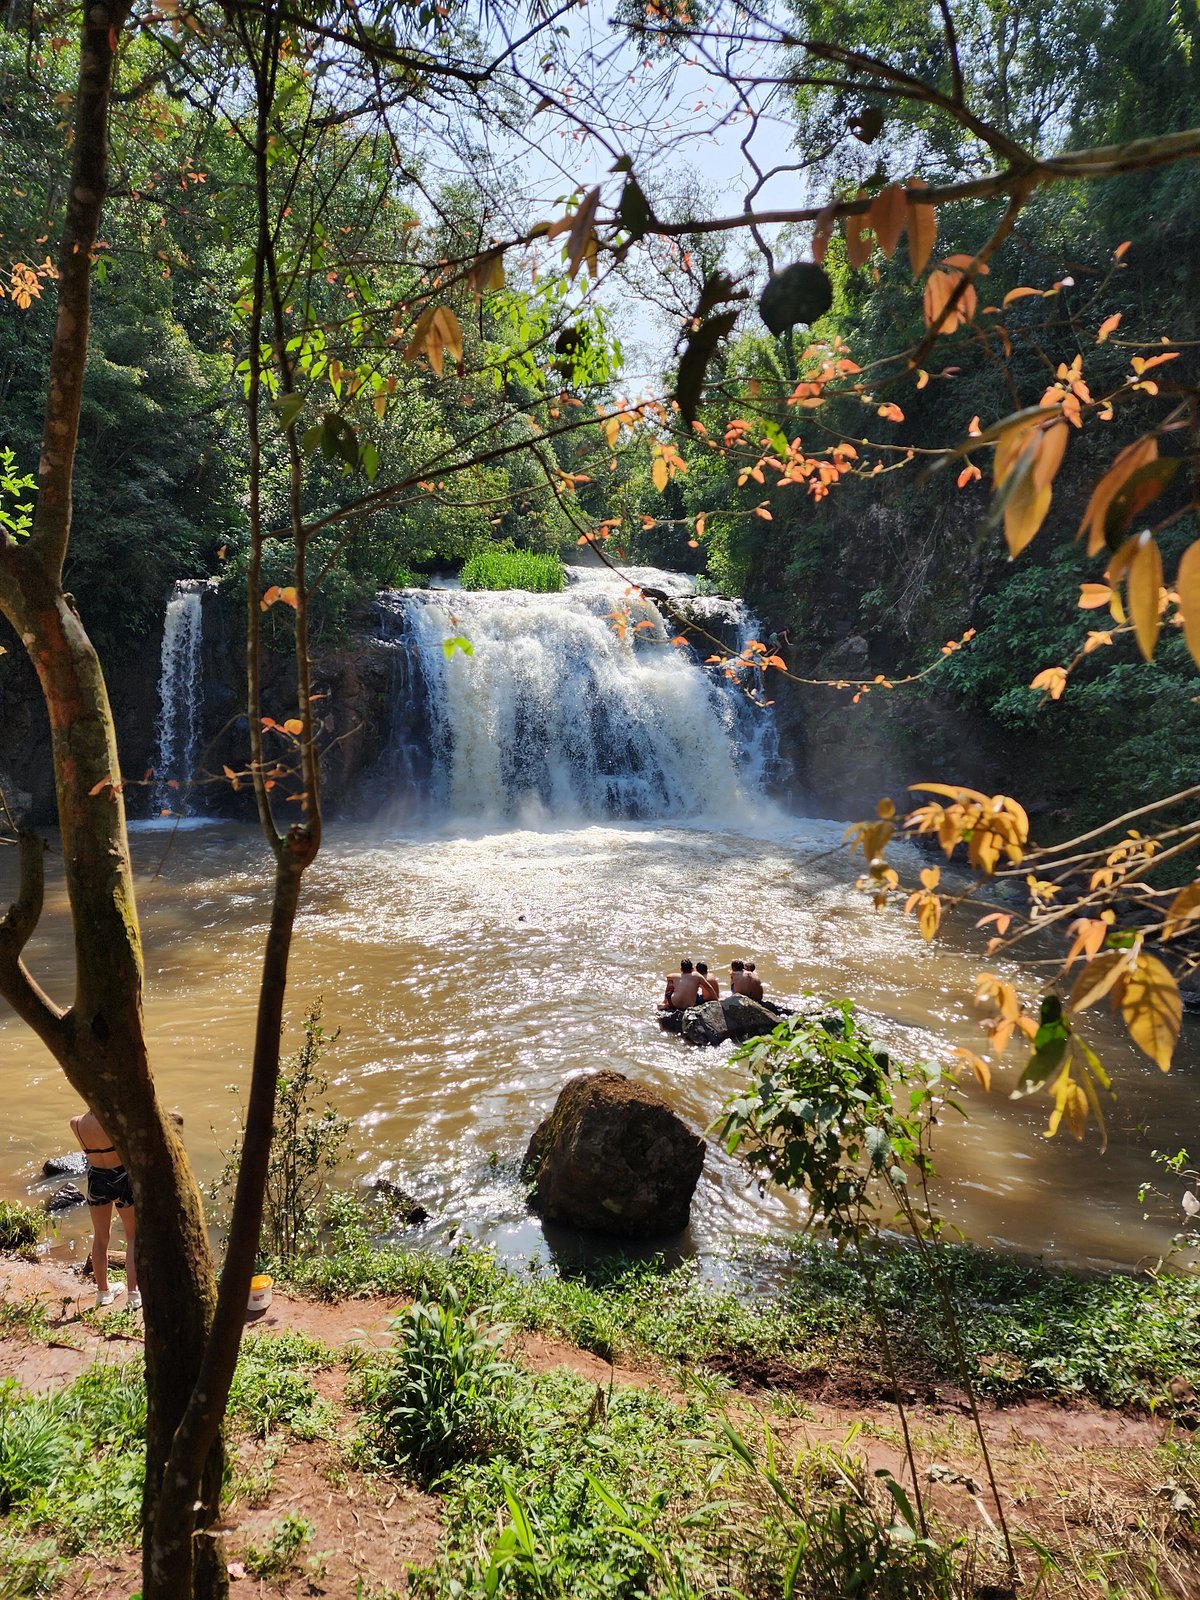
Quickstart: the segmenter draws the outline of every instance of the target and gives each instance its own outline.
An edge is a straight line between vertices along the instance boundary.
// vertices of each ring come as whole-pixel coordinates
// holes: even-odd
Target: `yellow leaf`
[[[985,1091],[990,1091],[991,1083],[991,1071],[989,1063],[977,1054],[964,1047],[956,1047],[951,1053],[955,1056],[965,1060],[970,1066],[976,1078]]]
[[[1078,606],[1082,609],[1095,609],[1109,604],[1113,593],[1112,589],[1106,584],[1082,583]]]
[[[1164,940],[1174,937],[1181,929],[1185,923],[1200,916],[1200,878],[1178,892],[1167,911],[1162,936]]]
[[[377,418],[382,421],[386,417],[388,398],[385,391],[380,391],[374,395],[372,403]]]
[[[606,440],[610,449],[615,449],[620,430],[620,422],[619,417],[614,415],[608,418],[604,425]]]
[[[1030,683],[1031,690],[1043,690],[1054,700],[1061,698],[1067,683],[1067,672],[1061,665],[1041,670]]]
[[[1072,1080],[1069,1085],[1064,1107],[1064,1119],[1071,1134],[1076,1140],[1082,1140],[1086,1130],[1088,1106],[1087,1099],[1081,1087]]]
[[[1142,953],[1125,985],[1121,1000],[1122,1015],[1132,1041],[1165,1072],[1170,1070],[1172,1054],[1180,1032],[1182,1017],[1182,1003],[1174,976],[1158,958]]]
[[[1009,496],[1004,506],[1004,532],[1011,559],[1015,559],[1034,537],[1045,518],[1050,506],[1052,495],[1051,486],[1038,487],[1035,481],[1035,473],[1031,470],[1025,474]]]
[[[1163,577],[1161,559],[1156,542],[1149,532],[1139,535],[1129,566],[1127,580],[1127,594],[1129,609],[1139,649],[1146,660],[1152,659],[1160,628],[1159,600]]]
[[[666,461],[659,455],[654,460],[652,466],[652,480],[655,488],[661,492],[665,490],[668,480],[668,470]]]
[[[868,219],[883,252],[889,260],[894,253],[901,234],[904,230],[908,208],[903,189],[897,184],[887,186],[876,195],[868,214]]]
[[[1015,301],[1022,298],[1042,295],[1042,291],[1029,287],[1021,286],[1008,291],[1003,298],[1001,306],[1006,307]]]
[[[1105,550],[1105,518],[1112,500],[1129,477],[1142,466],[1158,457],[1158,442],[1152,435],[1147,435],[1127,446],[1117,455],[1108,470],[1096,483],[1081,522],[1079,536],[1088,535],[1087,554],[1092,557]]]
[[[909,253],[913,277],[919,277],[925,268],[933,249],[937,233],[937,221],[935,208],[930,204],[915,203],[913,193],[928,188],[923,179],[913,176],[907,183],[908,238]]]
[[[1200,667],[1200,540],[1196,540],[1186,549],[1180,559],[1175,584],[1179,608],[1182,615],[1184,636],[1189,650],[1196,663]]]
[[[282,725],[283,731],[293,735],[299,735],[303,730],[303,722],[298,717],[285,720]]]
[[[936,895],[928,894],[921,897],[917,915],[918,928],[926,943],[931,942],[937,933],[941,918],[941,902]]]
[[[1067,1009],[1072,1012],[1078,1012],[1086,1009],[1112,991],[1130,968],[1130,951],[1116,950],[1097,955],[1087,963],[1077,978],[1069,999]]]
[[[288,605],[294,609],[297,605],[297,592],[295,586],[287,586],[282,588],[278,592],[278,597],[279,601]]]
[[[1035,438],[1037,453],[1033,468],[1033,481],[1038,489],[1046,488],[1051,484],[1062,462],[1069,434],[1069,427],[1065,421],[1059,421],[1036,431]]]
[[[922,870],[920,874],[920,880],[924,888],[931,891],[936,887],[940,880],[940,868],[933,866]]]
[[[418,320],[404,354],[406,360],[413,361],[423,354],[438,377],[443,374],[445,353],[449,353],[456,363],[462,361],[463,349],[462,331],[456,315],[448,306],[429,307]]]

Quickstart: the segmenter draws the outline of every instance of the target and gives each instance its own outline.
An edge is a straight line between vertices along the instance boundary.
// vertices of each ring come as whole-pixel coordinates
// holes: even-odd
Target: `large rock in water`
[[[725,996],[718,1002],[723,1012],[728,1036],[737,1043],[771,1033],[783,1018],[781,1014],[744,995],[731,993]]]
[[[704,1163],[705,1145],[653,1090],[614,1071],[604,1070],[567,1081],[550,1116],[533,1133],[522,1167],[522,1178],[533,1183],[529,1204],[547,1220],[631,1239],[678,1233],[688,1225],[691,1200]]]

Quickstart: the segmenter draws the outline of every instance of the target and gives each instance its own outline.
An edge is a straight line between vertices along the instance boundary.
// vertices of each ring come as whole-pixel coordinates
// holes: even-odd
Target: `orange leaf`
[[[279,585],[272,585],[265,591],[260,602],[260,609],[264,611],[268,610],[280,597],[281,591]]]
[[[904,421],[904,412],[894,401],[878,406],[878,415],[886,419],[897,423]]]
[[[301,719],[297,718],[291,718],[284,721],[282,725],[283,731],[292,735],[300,735],[303,731],[303,723]]]
[[[1032,288],[1023,286],[1012,289],[1003,297],[1002,305],[1006,307],[1011,303],[1022,298],[1034,296],[1041,296],[1043,292]]]
[[[1163,578],[1161,558],[1156,542],[1149,533],[1145,532],[1137,537],[1127,576],[1127,595],[1130,614],[1139,648],[1144,658],[1149,661],[1153,655],[1160,627],[1159,598]]]
[[[297,592],[295,586],[288,586],[280,589],[278,598],[281,602],[290,606],[294,609],[297,605]]]
[[[914,278],[920,276],[929,260],[937,236],[937,221],[935,208],[929,204],[916,203],[913,197],[915,192],[927,189],[926,183],[918,177],[911,177],[907,183],[908,240],[910,261]]]
[[[105,790],[113,787],[111,776],[106,776],[91,787],[88,792],[90,798],[98,795]]]
[[[1105,342],[1109,337],[1120,325],[1123,313],[1117,312],[1104,319],[1097,333],[1097,342]]]
[[[1200,540],[1194,542],[1184,551],[1179,563],[1175,584],[1179,607],[1183,620],[1183,632],[1189,651],[1200,667]]]
[[[890,259],[894,253],[901,234],[904,230],[908,209],[904,191],[899,185],[890,184],[877,194],[868,213],[868,219],[883,252]]]
[[[1091,557],[1105,550],[1105,518],[1111,502],[1122,486],[1137,470],[1158,457],[1157,439],[1152,435],[1146,435],[1127,446],[1115,457],[1109,468],[1095,485],[1080,525],[1079,536],[1088,535],[1087,553]]]
[[[851,267],[856,269],[864,265],[871,255],[872,243],[868,228],[869,219],[867,213],[851,213],[845,217],[845,225],[847,258]],[[856,198],[861,199],[865,198],[865,193],[861,190]]]
[[[1085,583],[1081,585],[1081,591],[1078,606],[1082,609],[1094,609],[1109,605],[1113,592],[1107,584]]]
[[[1037,674],[1029,687],[1034,690],[1045,690],[1054,701],[1062,697],[1067,681],[1067,674],[1064,668],[1058,666],[1045,669]]]

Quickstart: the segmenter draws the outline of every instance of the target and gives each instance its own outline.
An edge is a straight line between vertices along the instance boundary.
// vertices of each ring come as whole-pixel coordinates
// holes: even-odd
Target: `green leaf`
[[[274,408],[279,419],[281,428],[286,431],[293,425],[305,403],[305,397],[297,393],[290,393],[281,397],[274,402]]]

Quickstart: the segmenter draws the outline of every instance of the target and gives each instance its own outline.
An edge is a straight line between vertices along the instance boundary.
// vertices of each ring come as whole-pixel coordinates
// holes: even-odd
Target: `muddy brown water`
[[[734,955],[755,958],[769,996],[854,996],[877,1036],[902,1059],[981,1043],[971,981],[982,966],[982,937],[963,924],[926,949],[899,913],[875,914],[855,891],[838,824],[795,820],[765,810],[748,829],[635,825],[382,834],[368,829],[335,828],[309,880],[298,928],[285,1048],[294,1048],[305,1002],[323,993],[327,1027],[341,1031],[326,1060],[335,1105],[352,1120],[355,1154],[344,1175],[350,1181],[386,1174],[426,1200],[435,1218],[421,1238],[444,1240],[457,1231],[488,1241],[509,1257],[569,1254],[574,1241],[544,1232],[526,1213],[515,1170],[530,1133],[569,1073],[608,1065],[656,1085],[694,1126],[705,1127],[744,1076],[725,1051],[695,1050],[660,1034],[653,1016],[665,973],[684,953],[723,969]],[[1129,1268],[1157,1257],[1182,1219],[1177,1196],[1145,1217],[1136,1189],[1157,1173],[1149,1152],[1198,1144],[1194,1086],[1200,1027],[1189,1019],[1173,1073],[1164,1077],[1102,1017],[1091,1031],[1118,1089],[1108,1148],[1043,1138],[1047,1104],[963,1086],[966,1122],[949,1113],[938,1140],[939,1197],[950,1225],[971,1240],[1081,1266]],[[187,1143],[202,1179],[213,1177],[236,1122],[232,1085],[245,1084],[268,895],[265,848],[255,830],[224,824],[134,830],[132,841],[146,949],[148,1028],[163,1094],[184,1112]],[[13,1198],[48,1192],[34,1185],[44,1157],[69,1147],[68,1119],[79,1106],[59,1068],[0,1003],[0,1075],[7,1109],[0,1130],[0,1194]],[[735,1163],[711,1146],[688,1234],[671,1248],[716,1262],[741,1240],[794,1229],[806,1219],[798,1201],[760,1196]],[[52,861],[46,914],[27,956],[40,981],[64,1004],[71,996],[71,960],[64,894]],[[84,1235],[87,1214],[74,1211],[57,1225],[65,1248]],[[12,852],[0,852],[0,892],[11,888]],[[1029,996],[1034,973],[1008,967]]]

